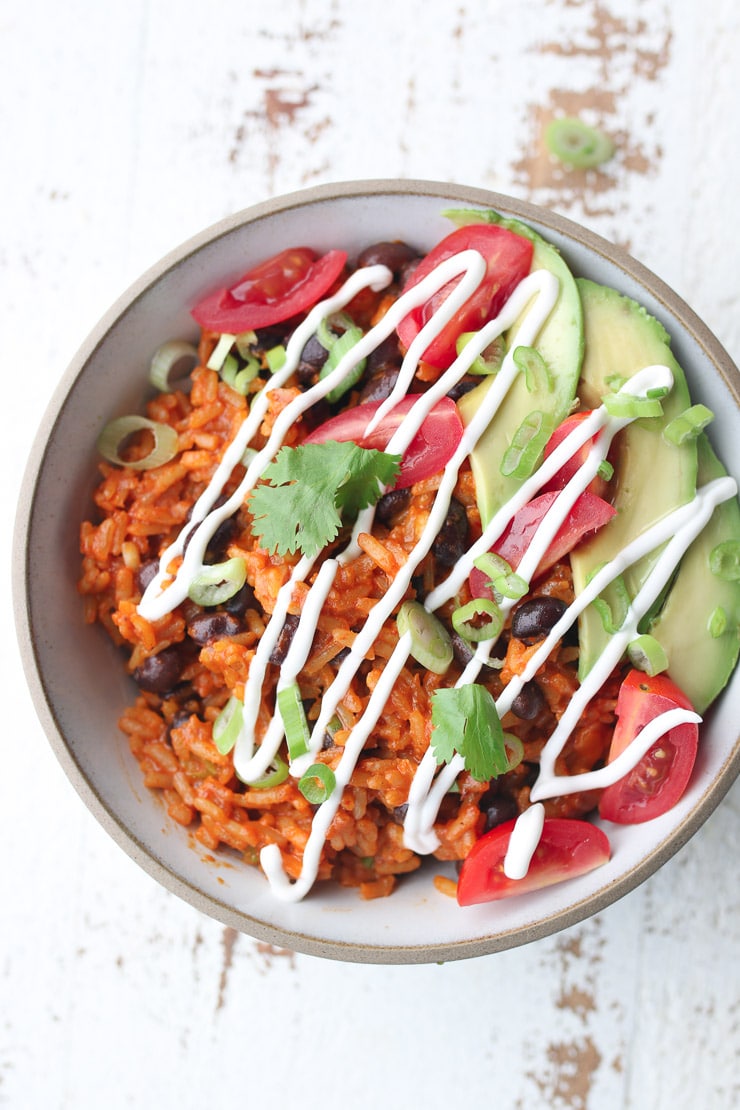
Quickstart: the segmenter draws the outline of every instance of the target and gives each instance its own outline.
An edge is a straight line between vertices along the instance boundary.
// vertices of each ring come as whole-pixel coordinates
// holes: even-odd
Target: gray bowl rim
[[[273,197],[227,216],[187,239],[151,266],[121,294],[93,328],[72,359],[52,395],[33,442],[22,481],[14,529],[12,553],[13,607],[21,659],[36,712],[55,756],[80,798],[106,832],[151,878],[207,916],[260,941],[314,956],[349,962],[380,964],[416,964],[465,959],[511,949],[562,931],[603,910],[639,886],[679,851],[715,810],[740,773],[740,738],[698,803],[675,829],[638,863],[608,885],[561,910],[525,926],[461,941],[410,945],[344,943],[269,925],[208,895],[173,871],[130,832],[98,794],[71,752],[54,713],[38,661],[26,598],[30,588],[26,550],[37,488],[49,443],[72,385],[118,318],[167,272],[206,246],[230,234],[235,228],[289,211],[336,199],[411,195],[454,199],[462,205],[498,210],[523,221],[537,224],[580,245],[612,265],[649,292],[699,346],[740,407],[740,375],[731,357],[708,327],[673,289],[623,249],[558,213],[523,200],[481,188],[433,180],[377,178],[322,184]]]

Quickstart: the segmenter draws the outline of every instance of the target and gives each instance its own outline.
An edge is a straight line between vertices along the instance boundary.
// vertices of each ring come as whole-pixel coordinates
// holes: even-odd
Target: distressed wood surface
[[[549,206],[622,244],[680,292],[740,360],[740,298],[735,255],[740,239],[738,122],[740,9],[732,0],[546,0],[529,4],[432,0],[288,0],[271,4],[248,0],[192,5],[170,1],[27,0],[0,8],[3,199],[0,249],[6,342],[3,371],[7,389],[2,504],[10,522],[28,447],[47,399],[77,345],[122,289],[172,246],[220,217],[271,195],[318,182],[366,177],[419,177],[488,187]],[[730,1108],[740,1103],[738,981],[738,786],[687,847],[651,880],[611,909],[556,937],[486,959],[442,966],[395,968],[337,965],[267,947],[222,927],[164,892],[108,840],[68,785],[36,723],[10,635],[3,646],[3,695],[10,707],[0,780],[4,892],[0,917],[0,1105],[14,1108],[191,1107],[239,1101],[260,1108],[401,1105],[478,1105],[535,1110]],[[555,167],[541,149],[541,126],[558,111],[578,113],[613,135],[618,153],[600,172],[573,175]]]

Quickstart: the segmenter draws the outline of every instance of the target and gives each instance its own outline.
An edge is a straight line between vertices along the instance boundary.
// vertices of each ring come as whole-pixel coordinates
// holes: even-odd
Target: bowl
[[[710,432],[716,451],[740,479],[736,450],[740,396],[737,370],[714,336],[672,290],[624,252],[562,217],[517,200],[478,189],[431,182],[379,180],[317,187],[268,201],[226,219],[177,248],[137,281],[106,314],[76,355],[52,398],[28,461],[14,538],[14,594],[19,642],[36,709],[57,758],[85,804],[115,841],[154,879],[205,914],[262,941],[309,954],[356,962],[419,963],[472,957],[527,943],[572,925],[615,902],[659,869],[699,828],[727,792],[740,768],[737,722],[740,705],[740,669],[705,718],[698,761],[688,791],[670,812],[646,824],[609,827],[613,855],[607,864],[578,878],[527,895],[462,910],[432,884],[439,867],[433,860],[403,880],[390,898],[363,902],[354,890],[320,888],[298,904],[277,901],[260,871],[210,856],[180,827],[170,822],[159,802],[143,787],[139,769],[115,723],[133,694],[117,653],[100,626],[84,626],[76,582],[79,572],[78,523],[87,517],[97,473],[94,445],[102,424],[121,412],[136,411],[147,392],[146,370],[151,354],[165,338],[197,334],[187,308],[219,282],[286,247],[305,243],[320,251],[341,245],[351,254],[377,240],[403,239],[428,248],[451,230],[442,210],[462,206],[492,208],[527,222],[559,248],[575,274],[612,286],[641,303],[664,324],[695,399],[705,402],[717,415]]]

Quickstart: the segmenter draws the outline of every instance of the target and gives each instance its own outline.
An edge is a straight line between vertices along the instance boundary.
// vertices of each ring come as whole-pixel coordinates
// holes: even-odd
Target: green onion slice
[[[550,152],[562,162],[575,168],[583,169],[594,168],[609,160],[614,154],[614,145],[611,139],[602,132],[584,123],[576,117],[564,117],[550,121],[545,130],[545,142]]]
[[[553,387],[553,381],[546,363],[539,351],[532,347],[518,346],[513,353],[513,360],[518,369],[524,374],[526,387],[529,392],[551,392]]]
[[[638,637],[629,643],[627,651],[630,660],[633,666],[651,676],[659,674],[668,668],[668,658],[664,648],[653,636],[646,634]]]
[[[323,379],[333,372],[341,360],[359,341],[363,336],[363,332],[346,313],[339,313],[321,321],[316,333],[317,339],[329,353],[320,371],[319,378]],[[358,382],[365,370],[367,360],[363,358],[346,374],[344,380],[327,394],[327,400],[332,404],[337,401]],[[339,334],[333,330],[333,326],[340,329]]]
[[[597,471],[598,476],[607,482],[611,480],[614,474],[614,467],[607,459],[603,459],[599,465]]]
[[[619,575],[603,590],[601,595],[592,602],[593,607],[600,616],[604,630],[608,635],[613,635],[621,629],[626,618],[631,601],[623,576]],[[587,583],[607,564],[601,564],[592,571],[587,577]]]
[[[512,733],[504,731],[502,735],[505,749],[506,757],[508,762],[507,773],[517,767],[523,761],[524,755],[524,749],[523,744],[520,738]]]
[[[213,741],[219,752],[224,755],[229,753],[234,746],[241,730],[243,719],[243,706],[241,701],[234,696],[231,696],[213,723],[212,730]]]
[[[437,618],[426,610],[422,604],[416,601],[407,601],[402,604],[397,616],[397,626],[400,637],[409,632],[411,636],[410,652],[414,659],[428,670],[436,674],[445,674],[453,658],[453,651],[451,639],[446,629]]]
[[[641,397],[621,392],[606,394],[603,398],[603,404],[611,417],[632,419],[661,417],[663,412],[660,398]]]
[[[311,766],[300,779],[298,783],[298,788],[305,798],[312,804],[322,804],[330,797],[336,786],[336,778],[331,768],[322,763],[316,763]]]
[[[170,340],[161,345],[155,352],[150,363],[149,380],[161,392],[170,392],[179,385],[184,388],[192,371],[199,363],[198,351],[194,345],[183,340]]]
[[[304,709],[298,684],[294,682],[277,692],[277,705],[283,722],[290,759],[294,760],[307,753],[309,749],[310,733]]]
[[[694,404],[669,422],[663,431],[663,436],[666,441],[677,446],[688,440],[696,438],[701,432],[714,418],[714,412],[703,404]]]
[[[501,368],[507,349],[506,342],[503,336],[498,336],[477,355],[467,372],[476,375],[489,375],[497,373]],[[460,334],[456,342],[456,352],[459,356],[469,341],[479,333],[476,332],[466,332]]]
[[[243,587],[246,581],[246,564],[242,558],[235,557],[223,562],[207,566],[193,579],[188,590],[188,597],[199,606],[209,607],[220,604],[232,597]]]
[[[529,586],[525,579],[514,572],[506,560],[494,552],[486,552],[474,560],[474,566],[481,571],[488,577],[491,587],[497,595],[516,601],[527,593]]]
[[[224,333],[219,338],[206,365],[208,369],[220,371],[226,358],[235,342],[236,337],[228,333]]]
[[[726,632],[728,621],[727,613],[723,607],[717,605],[709,616],[707,628],[710,635],[714,640],[720,637]]]
[[[106,425],[97,440],[97,447],[101,455],[110,462],[120,466],[136,470],[145,470],[152,469],[169,461],[177,454],[178,442],[178,434],[171,426],[150,420],[140,415],[127,415],[117,418]],[[135,461],[128,461],[122,456],[121,452],[130,436],[141,431],[149,431],[153,438],[153,447],[147,455]]]
[[[249,330],[236,335],[235,340],[235,346],[240,356],[244,359],[248,359],[254,356],[254,352],[253,348],[257,341],[257,335],[253,330]]]
[[[270,372],[274,373],[281,369],[285,363],[286,359],[286,348],[282,345],[278,345],[265,352],[265,359]]]
[[[499,607],[494,601],[484,598],[475,598],[466,604],[453,611],[451,618],[454,630],[463,638],[470,642],[479,642],[494,638],[499,635],[504,623],[504,615]],[[485,617],[485,622],[481,625],[477,625],[472,622],[479,617]]]
[[[263,776],[248,784],[253,789],[259,790],[272,788],[281,784],[288,778],[289,770],[287,763],[280,756],[276,755],[271,769]]]
[[[550,414],[535,409],[524,419],[517,429],[501,461],[500,468],[502,475],[523,480],[530,476],[535,469],[544,448],[554,429],[554,417]]]
[[[733,540],[728,540],[719,544],[712,549],[709,559],[710,569],[715,576],[728,581],[740,581],[740,542]]]

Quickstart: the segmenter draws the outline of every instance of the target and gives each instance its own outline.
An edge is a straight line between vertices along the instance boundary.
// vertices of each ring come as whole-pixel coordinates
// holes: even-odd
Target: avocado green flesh
[[[614,290],[580,278],[577,283],[583,305],[585,333],[585,352],[578,391],[584,408],[598,407],[604,395],[615,390],[613,375],[626,380],[649,365],[666,365],[673,373],[674,385],[669,395],[663,399],[663,417],[634,421],[615,438],[614,447],[616,454],[611,496],[617,513],[591,540],[581,544],[570,554],[576,595],[582,592],[592,571],[615,557],[628,544],[675,509],[693,499],[696,489],[697,457],[695,440],[676,446],[665,441],[661,432],[668,422],[691,405],[685,377],[671,351],[666,330],[638,304]],[[579,674],[583,680],[610,639],[596,610],[590,605],[579,618]],[[632,599],[644,584],[658,556],[660,548],[631,566],[622,576]]]
[[[710,553],[716,545],[727,540],[740,541],[740,506],[734,498],[718,505],[709,522],[688,550],[680,565],[679,572],[662,610],[649,631],[663,646],[668,657],[668,674],[684,692],[698,713],[702,713],[725,686],[736,664],[740,650],[740,582],[721,579],[711,573],[709,563]],[[700,486],[725,475],[726,471],[712,450],[706,437],[702,435],[698,441],[698,479]],[[727,625],[721,636],[713,637],[709,631],[710,617],[718,607],[726,613]]]
[[[576,392],[583,353],[583,320],[580,299],[574,278],[557,250],[523,225],[498,218],[497,222],[530,238],[535,245],[531,270],[547,269],[557,277],[560,287],[558,299],[534,344],[547,364],[552,381],[552,389],[529,392],[523,375],[518,376],[471,455],[471,465],[476,484],[476,497],[484,526],[521,485],[522,480],[501,475],[501,462],[514,434],[526,417],[537,410],[550,414],[556,426],[568,413]],[[464,424],[470,423],[493,381],[492,377],[461,398],[458,404]],[[516,348],[516,336],[522,324],[521,318],[506,334],[507,350]]]

